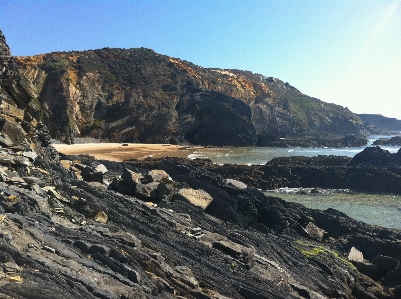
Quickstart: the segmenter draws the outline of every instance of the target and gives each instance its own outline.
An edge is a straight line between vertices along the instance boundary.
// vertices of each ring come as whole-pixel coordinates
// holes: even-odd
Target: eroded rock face
[[[115,49],[105,48],[100,50],[77,52],[60,52],[28,57],[17,57],[16,60],[26,80],[32,83],[38,91],[42,114],[52,136],[64,140],[69,140],[73,137],[88,136],[118,142],[132,142],[137,141],[149,143],[186,142],[205,145],[260,146],[271,145],[281,137],[311,136],[328,137],[329,139],[314,138],[318,145],[327,141],[333,136],[357,135],[363,133],[362,121],[347,109],[306,96],[290,85],[277,79],[237,70],[206,69],[184,61],[158,54],[148,49]]]

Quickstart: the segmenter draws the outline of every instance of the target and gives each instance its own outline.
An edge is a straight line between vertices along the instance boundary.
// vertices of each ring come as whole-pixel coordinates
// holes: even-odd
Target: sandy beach
[[[87,154],[93,156],[97,159],[110,160],[120,162],[129,159],[143,159],[149,157],[159,158],[160,157],[187,157],[197,149],[201,147],[193,147],[165,144],[147,144],[125,143],[100,143],[88,143],[84,144],[74,144],[70,145],[64,144],[53,144],[56,150],[64,154],[70,155]]]

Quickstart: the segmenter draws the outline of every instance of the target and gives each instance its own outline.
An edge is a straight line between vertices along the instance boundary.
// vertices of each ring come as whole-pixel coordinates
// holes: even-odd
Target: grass
[[[301,246],[299,246],[294,247],[297,249],[306,257],[309,258],[307,259],[313,258],[321,254],[325,254],[334,256],[335,258],[339,260],[343,263],[352,268],[356,267],[349,261],[341,257],[340,257],[338,253],[323,247],[324,246],[318,246],[314,247],[301,241],[297,241],[295,242]],[[309,249],[305,249],[305,247],[307,248]]]

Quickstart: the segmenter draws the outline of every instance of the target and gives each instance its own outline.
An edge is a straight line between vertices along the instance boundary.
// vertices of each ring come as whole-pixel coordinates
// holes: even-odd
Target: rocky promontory
[[[58,52],[28,57],[17,57],[16,61],[26,81],[32,83],[38,95],[36,103],[40,109],[42,118],[52,137],[69,142],[76,137],[91,137],[113,142],[170,143],[223,146],[285,146],[291,140],[299,145],[308,143],[318,146],[349,146],[343,138],[351,135],[359,137],[367,133],[360,118],[346,108],[324,102],[304,94],[289,84],[278,79],[244,71],[202,68],[189,62],[159,54],[149,49],[119,49],[106,48],[87,51]],[[287,143],[283,143],[280,138],[287,138]]]
[[[383,116],[384,115],[370,114],[358,114],[358,115],[364,123],[365,125],[372,134],[382,134],[390,132],[401,132],[401,120],[395,118],[391,118]]]
[[[401,136],[393,136],[395,137],[387,138],[382,138],[374,141],[373,144],[374,145],[382,145],[397,146],[401,146]]]
[[[207,160],[194,160],[199,164],[209,170],[240,181],[248,185],[265,190],[270,190],[287,187],[292,188],[305,188],[348,189],[361,192],[388,193],[401,194],[401,150],[393,154],[379,147],[368,147],[352,158],[343,156],[291,157],[287,157],[275,158],[263,165],[252,165],[248,166],[240,165],[217,165]]]

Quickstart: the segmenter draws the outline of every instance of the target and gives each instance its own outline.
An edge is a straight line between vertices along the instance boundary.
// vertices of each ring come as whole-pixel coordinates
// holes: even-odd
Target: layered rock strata
[[[347,109],[333,104],[329,104],[303,94],[289,84],[274,78],[237,70],[207,69],[182,60],[158,54],[148,49],[105,49],[77,52],[59,52],[29,57],[17,57],[16,61],[24,77],[35,86],[39,94],[38,101],[44,121],[50,131],[52,137],[71,143],[75,137],[88,136],[115,142],[174,143],[187,143],[204,145],[261,146],[274,146],[282,138],[298,137],[298,143],[305,139],[319,146],[328,146],[328,142],[335,145],[344,146],[340,139],[348,135],[360,135],[365,133],[362,123],[359,117]],[[362,141],[365,145],[367,140]]]

